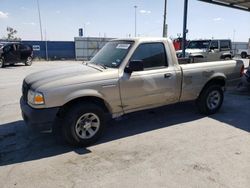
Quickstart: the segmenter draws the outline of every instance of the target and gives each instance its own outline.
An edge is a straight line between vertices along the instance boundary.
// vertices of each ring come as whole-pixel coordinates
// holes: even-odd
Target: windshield
[[[209,45],[210,41],[208,40],[204,41],[190,41],[187,47],[189,49],[207,49]]]
[[[108,42],[91,60],[90,63],[102,65],[101,66],[116,68],[119,67],[123,60],[127,54],[133,43],[132,41],[110,41],[112,42]]]

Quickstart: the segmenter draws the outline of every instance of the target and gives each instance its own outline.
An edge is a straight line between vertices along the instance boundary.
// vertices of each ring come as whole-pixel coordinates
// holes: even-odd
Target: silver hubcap
[[[30,57],[28,57],[26,62],[29,66],[31,64],[32,60],[32,58]]]
[[[215,109],[219,106],[221,98],[220,92],[216,90],[211,92],[210,92],[207,99],[207,105],[210,110],[214,110]]]
[[[83,139],[88,139],[92,137],[96,134],[100,127],[100,120],[98,116],[96,114],[92,113],[87,113],[83,115],[77,120],[75,127],[76,135]]]

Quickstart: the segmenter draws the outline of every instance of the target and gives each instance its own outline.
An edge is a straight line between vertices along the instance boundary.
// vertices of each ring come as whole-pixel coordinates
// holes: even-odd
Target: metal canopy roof
[[[241,10],[248,11],[250,12],[250,0],[198,0],[200,1],[213,4],[229,7]]]

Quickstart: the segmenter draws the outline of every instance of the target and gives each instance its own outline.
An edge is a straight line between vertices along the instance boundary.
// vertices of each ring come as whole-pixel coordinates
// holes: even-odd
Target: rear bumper
[[[20,105],[22,113],[23,118],[26,124],[34,129],[42,131],[43,130],[47,130],[51,129],[54,121],[59,110],[59,107],[42,109],[35,109],[31,107],[21,98],[20,101]]]

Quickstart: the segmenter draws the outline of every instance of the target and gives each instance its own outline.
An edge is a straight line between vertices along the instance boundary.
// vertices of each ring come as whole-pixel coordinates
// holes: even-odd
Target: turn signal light
[[[241,78],[244,74],[244,65],[242,65],[240,72],[240,76]]]

